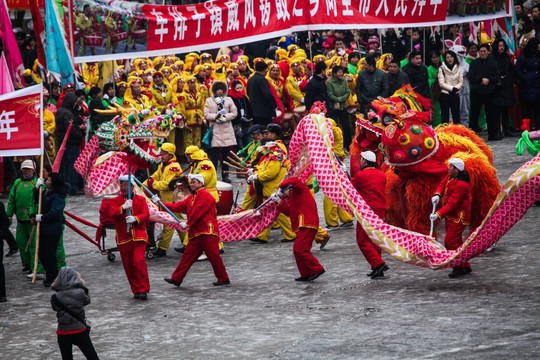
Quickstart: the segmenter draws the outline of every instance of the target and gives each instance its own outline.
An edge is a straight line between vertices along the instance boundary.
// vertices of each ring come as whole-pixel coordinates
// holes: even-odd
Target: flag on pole
[[[36,39],[36,45],[39,65],[43,68],[46,68],[46,57],[44,48],[46,44],[46,34],[45,27],[37,1],[29,1],[30,10],[31,12],[34,30],[35,35]]]
[[[62,82],[62,87],[69,83],[73,84],[74,74],[74,66],[73,59],[68,49],[64,27],[59,24],[61,24],[57,7],[53,4],[53,0],[45,0],[46,24],[47,24],[46,31],[47,44],[46,49],[46,55],[47,69],[57,80]]]
[[[6,94],[0,96],[0,157],[12,156],[35,155],[41,155],[43,147],[43,116],[42,95],[43,89],[42,84],[39,84]]]
[[[493,38],[494,30],[494,20],[492,19],[487,19],[489,20],[484,20],[484,28],[486,35],[488,39],[489,40]]]
[[[13,85],[16,89],[24,87],[26,85],[23,78],[23,74],[25,69],[15,37],[9,16],[6,0],[0,0],[0,28],[2,32],[2,38],[6,62],[7,64]]]
[[[469,40],[474,43],[478,44],[478,35],[479,29],[474,22],[469,22],[470,30],[470,36]]]
[[[7,66],[4,54],[3,52],[0,58],[0,95],[6,94],[15,91],[13,85],[8,67]]]
[[[515,44],[515,40],[513,32],[513,28],[511,22],[511,18],[497,18],[495,24],[495,28],[499,30],[502,38],[506,43],[509,49],[514,54],[516,49]]]

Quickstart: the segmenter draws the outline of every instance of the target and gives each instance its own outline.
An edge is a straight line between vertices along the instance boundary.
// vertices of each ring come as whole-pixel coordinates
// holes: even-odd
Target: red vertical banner
[[[42,95],[42,85],[40,84],[0,96],[0,157],[30,155],[41,155],[43,147]]]

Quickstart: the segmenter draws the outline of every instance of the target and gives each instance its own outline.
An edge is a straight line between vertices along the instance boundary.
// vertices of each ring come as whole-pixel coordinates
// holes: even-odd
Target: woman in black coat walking
[[[522,104],[523,117],[530,119],[532,124],[532,116],[534,112],[534,122],[536,130],[540,130],[540,40],[537,38],[531,38],[527,45],[518,58],[515,66],[516,80],[520,83],[519,90],[519,94]]]
[[[515,106],[515,99],[513,85],[513,65],[509,54],[508,53],[508,47],[503,39],[499,38],[494,41],[492,48],[492,53],[495,60],[496,60],[499,73],[494,91],[493,98],[495,117],[497,119],[501,122],[504,136],[509,137],[515,136],[513,133],[513,125],[510,120],[510,107]]]
[[[45,269],[46,277],[43,282],[45,287],[50,287],[54,280],[58,274],[56,252],[63,229],[63,225],[65,220],[63,212],[66,202],[67,188],[61,175],[53,172],[48,175],[44,182],[47,188],[42,198],[41,210],[41,214],[36,214],[31,216],[31,220],[34,225],[40,221],[39,248],[39,259]],[[34,200],[38,203],[40,186],[36,186],[34,190]],[[40,183],[44,179],[38,179],[38,183]]]

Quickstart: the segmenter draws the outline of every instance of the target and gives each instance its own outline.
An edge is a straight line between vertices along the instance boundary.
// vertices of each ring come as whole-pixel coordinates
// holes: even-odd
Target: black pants
[[[439,99],[440,104],[441,114],[442,123],[449,123],[449,116],[451,112],[454,125],[460,123],[460,101],[459,94],[447,94],[441,93]]]
[[[487,94],[470,93],[470,101],[471,111],[470,116],[469,127],[476,132],[480,131],[479,130],[478,123],[480,113],[482,106],[484,106],[486,118],[487,127],[488,131],[488,136],[492,139],[498,136],[500,132],[499,128],[499,124],[495,117],[494,110],[494,106],[491,94]]]
[[[211,160],[217,172],[219,160],[219,156],[221,152],[222,162],[222,173],[229,170],[229,166],[223,163],[223,161],[226,161],[229,154],[229,151],[230,147],[212,147],[211,150]]]
[[[496,106],[494,109],[494,116],[496,120],[500,127],[502,123],[502,128],[505,135],[508,134],[509,131],[513,131],[514,127],[513,122],[511,125],[511,122],[509,112],[509,108],[507,107],[500,107]]]
[[[342,130],[344,143],[344,148],[348,150],[352,141],[351,124],[349,117],[349,114],[346,109],[342,110],[337,110],[333,109],[335,110],[328,111],[327,116],[335,121]]]
[[[86,331],[79,333],[68,335],[57,335],[60,350],[63,360],[73,360],[72,346],[74,345],[78,346],[81,351],[87,359],[92,359],[99,360],[98,356],[90,338],[88,329]]]
[[[58,273],[57,264],[56,249],[57,251],[60,235],[61,234],[50,234],[40,233],[39,255],[39,259],[45,270],[46,274],[46,281],[50,282],[54,281]]]

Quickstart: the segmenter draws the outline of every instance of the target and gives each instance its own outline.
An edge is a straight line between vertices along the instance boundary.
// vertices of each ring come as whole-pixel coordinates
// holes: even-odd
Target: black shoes
[[[330,231],[338,229],[341,226],[337,225],[327,225],[325,229],[326,231]]]
[[[179,253],[184,253],[186,247],[184,246],[180,248],[175,248],[173,249]]]
[[[470,274],[472,271],[473,270],[469,267],[465,268],[455,268],[448,276],[451,278],[457,278]]]
[[[249,239],[249,240],[255,243],[262,243],[267,244],[268,242],[264,240],[260,239],[256,237],[252,238]]]
[[[14,248],[16,249],[12,249],[4,256],[6,257],[10,257],[14,255],[18,252],[18,248]]]
[[[340,228],[348,228],[353,226],[353,221],[348,221],[350,222],[346,222],[340,225]]]
[[[297,239],[295,238],[291,239],[287,239],[285,238],[280,241],[283,243],[288,243],[293,242]]]
[[[22,272],[28,272],[30,269],[30,265],[23,265]]]
[[[325,271],[324,269],[318,273],[312,275],[306,278],[308,279],[304,280],[310,282],[313,281],[326,272]]]
[[[179,287],[181,283],[170,278],[164,278],[164,281],[177,287]]]
[[[294,279],[296,280],[294,281],[299,281],[304,282],[308,281],[308,277],[299,277]]]
[[[147,293],[138,293],[134,294],[134,299],[143,300],[147,300]]]
[[[54,280],[49,280],[45,279],[43,282],[44,287],[50,287],[52,285],[53,281]]]
[[[488,141],[501,140],[503,139],[503,135],[502,137],[501,134],[499,134],[495,136],[488,136]]]
[[[164,250],[160,248],[159,248],[153,253],[154,255],[154,257],[162,257],[166,256],[166,250]]]
[[[7,301],[6,297],[0,297],[0,303],[5,302]]]
[[[369,276],[373,279],[384,277],[384,271],[390,270],[389,269],[389,267],[384,263],[378,267],[369,274],[367,275]]]
[[[320,243],[320,249],[323,249],[325,247],[329,240],[331,236],[330,232],[329,234],[328,232]]]
[[[228,285],[230,284],[230,280],[225,280],[227,281],[221,281],[213,282],[214,287],[215,286],[219,286]]]

